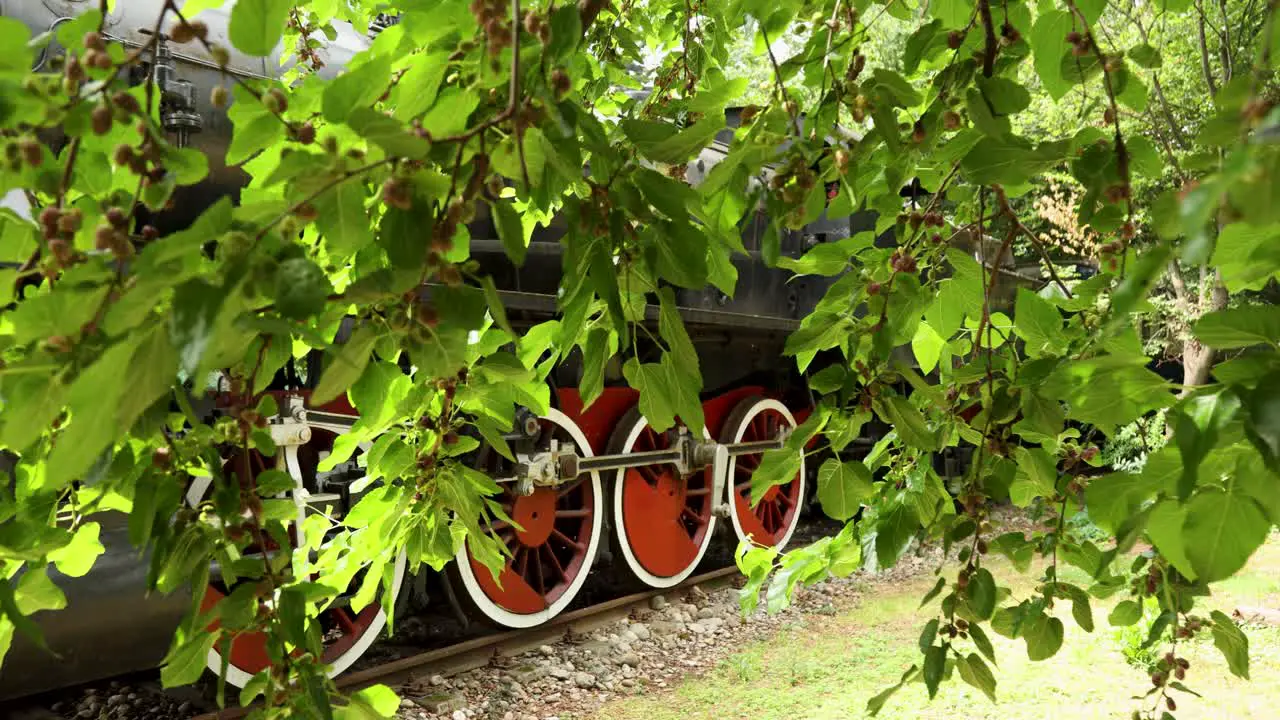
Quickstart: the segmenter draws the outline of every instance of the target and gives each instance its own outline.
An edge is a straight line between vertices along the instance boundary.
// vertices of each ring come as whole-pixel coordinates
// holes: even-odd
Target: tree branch
[[[983,59],[983,75],[988,78],[992,77],[994,69],[994,63],[998,48],[998,40],[996,36],[989,0],[979,0],[978,7],[985,35],[985,43]]]
[[[782,79],[780,67],[773,52],[771,42],[762,24],[760,30],[766,46],[766,50],[774,70],[774,74],[777,92],[785,110],[791,118],[793,127],[797,138],[801,137],[801,128],[797,113],[793,111],[793,106],[787,95]]]
[[[1198,13],[1198,36],[1200,55],[1201,69],[1211,96],[1217,94],[1217,85],[1210,66],[1205,27],[1206,20],[1202,4],[1197,0],[1196,5]]]

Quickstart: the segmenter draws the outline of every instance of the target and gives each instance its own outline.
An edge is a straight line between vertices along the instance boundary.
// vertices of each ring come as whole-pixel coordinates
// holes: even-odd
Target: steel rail
[[[716,583],[734,575],[739,571],[734,564],[692,577],[675,586],[630,594],[563,614],[542,625],[526,629],[503,631],[397,659],[372,667],[338,676],[335,683],[343,690],[356,690],[377,683],[397,684],[406,682],[416,676],[435,674],[452,675],[489,664],[496,657],[518,655],[543,645],[587,632],[615,621],[646,604],[653,597],[687,590],[700,585]],[[236,720],[261,707],[259,702],[248,706],[214,711],[197,716],[191,720]]]

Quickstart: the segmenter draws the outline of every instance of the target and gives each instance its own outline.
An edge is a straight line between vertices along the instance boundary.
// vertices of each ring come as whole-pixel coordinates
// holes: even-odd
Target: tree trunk
[[[1214,359],[1214,352],[1212,348],[1203,345],[1192,336],[1184,341],[1182,357],[1184,371],[1183,378],[1184,388],[1180,394],[1184,395],[1195,387],[1208,383]],[[1199,301],[1200,311],[1197,316],[1226,308],[1229,296],[1219,273],[1215,271],[1212,280],[1212,289],[1207,293],[1201,291]],[[1202,288],[1207,279],[1202,281]]]
[[[1182,356],[1184,387],[1181,394],[1185,394],[1193,388],[1207,383],[1213,363],[1213,349],[1203,345],[1197,340],[1191,338],[1184,341]]]

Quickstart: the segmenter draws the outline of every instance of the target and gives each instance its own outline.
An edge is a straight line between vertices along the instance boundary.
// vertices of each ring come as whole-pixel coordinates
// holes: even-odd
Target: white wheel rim
[[[514,613],[500,606],[488,597],[482,588],[472,567],[466,542],[455,558],[457,572],[471,602],[490,620],[504,626],[518,629],[532,627],[543,623],[557,616],[573,601],[586,580],[597,553],[601,532],[603,509],[603,494],[601,480],[597,472],[591,472],[590,477],[593,493],[592,497],[595,505],[592,521],[592,530],[581,569],[562,594],[556,600],[541,611],[528,614]],[[567,415],[552,407],[541,419],[551,422],[569,433],[582,457],[589,457],[593,455],[589,442],[578,426]]]
[[[615,534],[624,559],[628,567],[637,578],[647,585],[656,588],[666,588],[676,585],[691,575],[703,558],[713,536],[717,517],[712,511],[699,548],[693,561],[681,573],[668,577],[653,574],[646,570],[636,557],[628,540],[623,509],[623,493],[627,469],[617,470],[613,491],[613,511]],[[640,434],[649,425],[644,417],[640,416],[627,435],[620,452],[631,452]],[[703,435],[710,441],[710,435],[704,426]],[[712,497],[713,506],[715,501]]]
[[[762,399],[752,406],[743,417],[735,431],[733,442],[741,442],[752,420],[761,413],[771,409],[781,414],[792,428],[797,426],[794,416],[786,406],[774,399]],[[730,508],[730,518],[738,540],[745,540],[748,534],[744,529],[738,515],[736,500],[735,482],[737,465],[737,456],[730,458],[727,469],[728,475],[725,485],[727,502]],[[800,514],[798,507],[780,540],[771,547],[782,549],[787,545],[798,524]],[[799,473],[795,481],[799,483],[798,498],[803,499],[805,491],[805,461],[802,450]]]
[[[374,617],[363,632],[350,647],[331,662],[327,673],[328,677],[334,677],[344,672],[361,657],[376,640],[387,624],[385,608],[380,604]],[[212,483],[212,477],[196,477],[189,486],[186,496],[188,506],[195,507],[202,501]],[[297,446],[286,446],[283,451],[286,470],[295,481],[297,488],[301,488],[302,474]],[[403,550],[395,559],[390,599],[394,602],[402,587],[407,563],[407,555]],[[244,687],[255,675],[227,662],[225,681],[237,687]],[[222,674],[223,658],[216,645],[207,655],[206,665],[215,675]],[[312,427],[326,430],[337,435],[343,434],[350,428],[324,424],[313,424]],[[300,528],[305,517],[305,502],[295,490],[299,513],[297,521]],[[359,446],[367,452],[372,443],[363,443]]]

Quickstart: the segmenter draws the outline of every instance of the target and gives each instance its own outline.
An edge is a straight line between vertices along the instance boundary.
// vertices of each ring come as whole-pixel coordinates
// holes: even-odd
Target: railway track
[[[368,668],[340,676],[336,682],[339,688],[349,692],[380,683],[392,686],[406,683],[417,676],[432,675],[449,676],[486,665],[498,657],[514,657],[542,646],[589,632],[612,623],[645,606],[656,596],[685,592],[695,587],[716,587],[729,583],[737,573],[736,566],[731,565],[691,577],[672,587],[638,592],[565,613],[544,624],[525,629],[501,631],[440,648],[402,657]],[[260,705],[254,705],[209,712],[196,716],[192,720],[235,720],[246,716]]]

